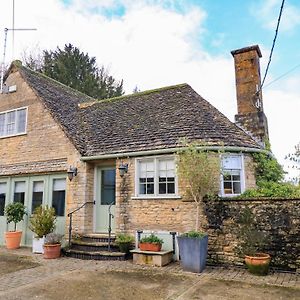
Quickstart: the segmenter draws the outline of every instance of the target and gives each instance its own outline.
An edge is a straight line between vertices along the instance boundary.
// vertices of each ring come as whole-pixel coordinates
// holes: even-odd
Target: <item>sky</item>
[[[281,0],[93,0],[15,0],[15,28],[36,28],[36,31],[16,31],[14,35],[14,47],[12,32],[8,31],[6,55],[6,63],[10,63],[13,59],[20,59],[26,53],[38,53],[41,49],[54,50],[57,46],[61,48],[69,42],[90,56],[95,56],[99,66],[104,65],[116,79],[124,79],[124,87],[127,94],[131,93],[136,86],[142,91],[180,83],[188,83],[202,96],[233,121],[237,111],[235,89],[234,65],[230,51],[252,45],[258,44],[262,52],[261,73],[264,75],[275,32]],[[273,152],[280,163],[284,163],[285,155],[293,151],[300,138],[300,0],[286,0],[272,60],[263,91],[264,110],[268,120],[271,146]],[[0,16],[0,54],[4,52],[4,28],[12,28],[12,0],[0,0],[1,5]]]

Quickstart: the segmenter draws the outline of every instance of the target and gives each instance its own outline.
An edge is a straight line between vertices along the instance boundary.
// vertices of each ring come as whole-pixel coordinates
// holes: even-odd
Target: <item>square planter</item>
[[[183,270],[192,272],[197,273],[201,273],[205,269],[206,263],[207,254],[208,246],[208,235],[200,239],[198,238],[193,238],[181,236],[177,237],[179,248],[179,252],[181,264]]]
[[[32,252],[35,253],[43,254],[44,252],[44,251],[43,247],[45,238],[43,237],[44,238],[33,237],[32,246]]]

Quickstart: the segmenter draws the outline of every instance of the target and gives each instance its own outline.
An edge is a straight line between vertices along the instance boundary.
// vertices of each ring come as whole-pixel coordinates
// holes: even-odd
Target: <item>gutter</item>
[[[105,159],[130,157],[143,156],[151,155],[166,154],[171,154],[176,152],[179,150],[183,150],[188,148],[186,147],[175,147],[177,148],[157,149],[153,150],[149,150],[130,152],[119,153],[107,154],[92,156],[83,156],[79,159],[82,161],[103,160]],[[220,151],[224,150],[226,152],[235,152],[256,153],[265,153],[270,154],[270,151],[263,149],[243,147],[225,146],[200,146],[196,148],[199,149],[205,149],[215,151]]]

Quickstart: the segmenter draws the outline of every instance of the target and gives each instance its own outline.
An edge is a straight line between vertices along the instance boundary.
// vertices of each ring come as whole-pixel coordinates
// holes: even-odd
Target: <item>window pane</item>
[[[5,114],[0,114],[0,136],[4,136],[5,134]]]
[[[167,189],[166,188],[166,183],[160,183],[159,186],[159,194],[166,194]]]
[[[6,132],[7,130],[7,135],[11,135],[15,133],[15,121],[16,111],[12,111],[7,113],[7,122],[6,127],[7,125]]]
[[[154,184],[147,184],[147,194],[154,194]]]
[[[57,216],[64,216],[65,212],[65,191],[53,191],[52,200],[52,206],[55,210]]]
[[[4,216],[5,198],[6,200],[6,183],[0,183],[0,216]]]
[[[22,109],[17,111],[17,133],[21,133],[25,132],[26,120],[26,114],[27,110],[26,109]]]
[[[233,175],[232,178],[233,181],[240,181],[240,175]]]
[[[53,189],[54,191],[58,191],[65,190],[66,188],[66,180],[64,179],[54,179],[53,182]]]
[[[224,194],[232,194],[232,183],[230,182],[224,181]]]
[[[52,206],[55,210],[57,216],[64,216],[65,214],[65,179],[54,179],[53,182],[52,201]]]
[[[174,194],[175,192],[175,163],[174,159],[166,159],[164,160],[160,159],[159,162],[159,189],[158,193],[161,194]],[[166,182],[163,184],[161,183]]]
[[[4,210],[5,204],[6,194],[2,193],[0,193],[0,216],[4,216]]]
[[[14,193],[14,197],[13,201],[15,202],[19,202],[23,204],[25,203],[25,182],[23,181],[19,181],[21,182],[15,182]]]
[[[142,195],[146,194],[146,184],[140,184],[139,187],[139,194],[144,194]]]
[[[42,206],[43,198],[44,182],[42,181],[35,181],[37,182],[33,182],[33,186],[32,201],[32,213],[34,212],[35,208],[39,207],[41,204]]]
[[[167,190],[168,194],[174,194],[175,192],[175,184],[173,183],[168,183],[167,186]]]
[[[114,205],[115,201],[115,170],[102,170],[101,173],[101,204],[104,205],[110,205],[112,202]]]
[[[43,192],[33,192],[32,199],[32,214],[36,208],[42,205],[43,197]]]
[[[240,194],[241,192],[241,186],[240,182],[233,182],[233,193],[236,194]]]
[[[237,156],[238,155],[234,156],[223,156],[222,161],[223,170],[224,169],[236,169],[240,170],[241,168],[241,156]]]

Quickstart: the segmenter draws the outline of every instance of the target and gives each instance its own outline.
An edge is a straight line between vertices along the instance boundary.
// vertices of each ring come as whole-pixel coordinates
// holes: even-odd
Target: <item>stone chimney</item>
[[[235,117],[236,124],[241,127],[254,138],[265,146],[265,141],[268,140],[268,130],[267,119],[263,110],[263,106],[262,93],[260,89],[261,84],[260,65],[259,59],[262,57],[261,52],[258,45],[255,45],[235,50],[230,53],[234,56],[236,83],[236,89],[238,113]]]

